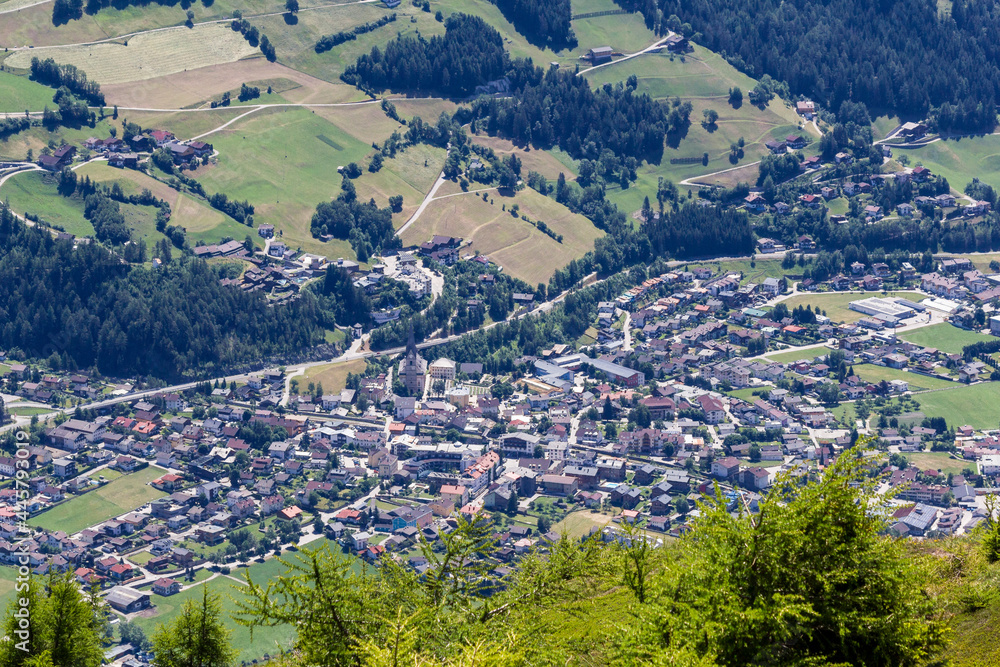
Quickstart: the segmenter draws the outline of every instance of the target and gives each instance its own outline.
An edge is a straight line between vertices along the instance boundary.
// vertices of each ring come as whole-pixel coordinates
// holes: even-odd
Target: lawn
[[[123,42],[113,42],[76,46],[65,46],[19,51],[8,57],[4,64],[16,68],[29,68],[32,58],[52,58],[60,64],[72,64],[84,70],[90,80],[110,84],[152,79],[174,73],[226,62],[233,62],[260,53],[258,48],[252,47],[242,35],[223,23],[196,25],[192,28],[181,27],[136,35]]]
[[[282,240],[291,247],[331,257],[355,258],[347,241],[324,243],[312,237],[308,226],[317,204],[336,196],[340,191],[341,177],[335,169],[352,161],[367,165],[366,157],[371,151],[370,145],[355,138],[337,125],[304,108],[258,112],[211,136],[211,141],[220,154],[217,165],[200,168],[191,175],[201,181],[209,193],[224,192],[231,198],[248,200],[255,206],[254,223],[271,223],[283,234]]]
[[[891,292],[887,293],[877,292],[850,292],[852,293],[810,294],[800,294],[783,301],[790,311],[799,305],[819,306],[824,313],[835,323],[846,322],[855,322],[866,316],[861,312],[850,310],[848,306],[850,302],[856,301],[872,297],[889,297],[909,299],[918,302],[923,299],[924,295],[914,292]]]
[[[154,557],[152,553],[148,551],[140,551],[127,556],[128,560],[137,565],[143,566]]]
[[[603,234],[589,220],[530,188],[526,188],[510,196],[503,196],[496,192],[487,193],[488,201],[476,194],[462,194],[437,198],[426,208],[421,216],[401,237],[405,246],[418,245],[436,234],[456,236],[471,242],[471,247],[462,249],[462,254],[471,251],[484,254],[503,267],[504,271],[531,284],[547,281],[555,271],[594,248],[594,240]],[[554,232],[563,236],[561,244],[524,220],[510,215],[512,205],[518,205],[520,215],[526,215],[533,221],[542,221]]]
[[[29,523],[52,531],[61,530],[71,534],[133,510],[165,494],[147,484],[163,474],[165,470],[152,465],[142,470],[126,475],[82,496],[74,497],[60,505],[32,518]]]
[[[944,416],[949,426],[969,425],[977,429],[997,429],[1000,412],[997,407],[1000,403],[1000,383],[989,382],[968,386],[958,386],[952,389],[929,392],[919,396],[921,411],[928,417]]]
[[[911,391],[917,391],[943,389],[952,389],[958,387],[957,383],[950,381],[892,368],[869,364],[860,364],[853,367],[856,375],[867,382],[874,383],[884,381],[902,380],[908,382]]]
[[[346,362],[310,367],[303,376],[297,376],[293,379],[299,379],[299,393],[305,393],[310,382],[323,385],[324,393],[329,394],[338,393],[345,388],[348,373],[363,374],[366,368],[366,363],[364,359],[359,359]]]
[[[823,345],[819,347],[813,347],[806,349],[793,349],[785,351],[769,353],[766,355],[768,359],[781,363],[789,363],[804,360],[811,360],[818,356],[827,356],[831,350]]]
[[[52,101],[55,91],[51,88],[32,81],[27,77],[14,74],[3,70],[0,74],[0,112],[22,112],[26,110],[40,111],[47,105],[54,106]]]
[[[924,327],[900,334],[900,338],[914,344],[937,349],[945,353],[956,354],[961,353],[964,346],[984,341],[996,340],[994,336],[985,335],[958,328],[948,323],[943,323]]]
[[[683,265],[683,270],[692,270],[696,268],[705,267],[713,271],[713,275],[719,275],[724,273],[737,272],[741,274],[741,285],[749,282],[762,283],[764,279],[772,277],[779,279],[785,277],[786,271],[782,268],[780,259],[759,259],[752,260],[748,258],[741,260],[709,261],[705,262],[691,262]],[[794,268],[791,272],[795,272]]]
[[[6,181],[0,191],[0,198],[7,201],[15,212],[21,214],[29,213],[52,225],[78,236],[92,236],[94,232],[93,226],[84,217],[83,200],[76,197],[64,197],[57,192],[58,177],[47,172],[33,171],[15,175]]]
[[[20,407],[15,404],[9,407],[6,411],[11,414],[19,416],[30,416],[46,414],[53,412],[54,408],[47,408],[30,406]]]
[[[960,474],[963,469],[970,466],[975,467],[968,461],[953,458],[946,452],[924,452],[922,453],[910,453],[905,455],[910,464],[921,470],[937,470],[946,475],[950,473]]]

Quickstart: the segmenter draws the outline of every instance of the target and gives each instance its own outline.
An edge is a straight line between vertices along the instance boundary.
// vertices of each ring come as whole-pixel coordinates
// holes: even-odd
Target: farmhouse
[[[609,46],[601,46],[597,47],[591,48],[586,56],[594,66],[595,65],[612,61],[613,49]]]

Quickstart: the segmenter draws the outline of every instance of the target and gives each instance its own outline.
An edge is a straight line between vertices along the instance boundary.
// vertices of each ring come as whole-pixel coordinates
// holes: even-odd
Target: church
[[[414,330],[411,324],[404,359],[399,363],[398,377],[410,395],[419,398],[423,395],[427,370],[427,362],[419,354],[415,342]]]

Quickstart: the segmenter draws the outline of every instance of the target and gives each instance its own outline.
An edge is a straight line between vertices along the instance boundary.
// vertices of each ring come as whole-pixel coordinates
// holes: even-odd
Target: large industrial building
[[[850,302],[849,309],[860,312],[890,324],[895,324],[902,320],[912,317],[917,314],[917,310],[912,303],[902,303],[906,300],[888,298],[872,297],[861,300]]]

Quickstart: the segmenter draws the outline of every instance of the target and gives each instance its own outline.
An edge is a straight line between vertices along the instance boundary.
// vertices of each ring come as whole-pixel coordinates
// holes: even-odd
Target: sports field
[[[914,292],[890,292],[886,295],[881,292],[851,292],[853,293],[807,294],[799,294],[781,302],[785,304],[790,311],[801,305],[818,306],[834,322],[854,322],[866,317],[863,313],[849,309],[849,303],[871,297],[886,297],[904,298],[916,301],[923,299],[924,295]]]
[[[526,187],[512,196],[502,196],[496,192],[487,193],[488,201],[476,194],[463,194],[436,199],[426,208],[421,216],[402,236],[404,245],[418,245],[436,234],[455,236],[471,241],[470,250],[463,248],[462,253],[473,251],[487,255],[508,273],[531,284],[547,281],[556,270],[593,249],[594,242],[602,233],[587,219],[570,211],[556,201]],[[535,221],[541,220],[557,234],[563,234],[563,242],[559,243],[525,221],[510,214],[510,208],[516,204],[520,213]]]
[[[259,49],[250,46],[241,34],[232,30],[228,25],[220,23],[186,27],[139,34],[122,43],[115,42],[20,51],[8,57],[4,64],[18,68],[29,68],[32,58],[52,58],[60,64],[72,64],[84,70],[90,79],[102,83],[122,83],[149,79],[220,63],[233,62],[259,53]]]
[[[953,354],[961,353],[964,346],[984,341],[997,340],[996,337],[981,334],[956,327],[948,323],[942,323],[899,334],[900,338],[909,342],[926,347],[934,348],[946,353]]]
[[[918,398],[922,412],[929,417],[944,416],[949,426],[970,425],[977,429],[996,429],[1000,423],[1000,383],[989,382],[968,386],[957,385],[955,388],[921,394]]]
[[[32,518],[28,523],[53,531],[61,530],[73,535],[81,530],[133,510],[155,499],[167,495],[147,484],[165,473],[164,469],[154,466],[149,467],[121,477],[95,490],[73,498],[54,508]]]

